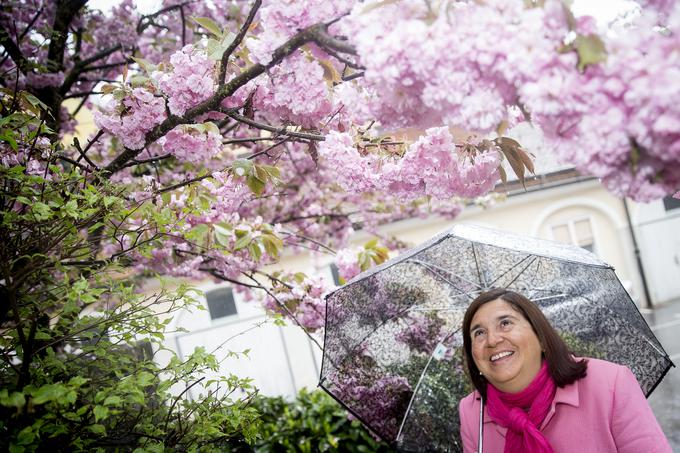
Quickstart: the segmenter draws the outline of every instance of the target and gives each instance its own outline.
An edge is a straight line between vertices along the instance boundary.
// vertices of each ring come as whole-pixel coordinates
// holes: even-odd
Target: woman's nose
[[[487,346],[491,347],[495,347],[498,343],[502,341],[502,336],[497,333],[497,332],[493,331],[489,331],[486,336]]]

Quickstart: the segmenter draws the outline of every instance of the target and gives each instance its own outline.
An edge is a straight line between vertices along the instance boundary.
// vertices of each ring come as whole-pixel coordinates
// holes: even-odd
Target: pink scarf
[[[543,361],[540,371],[527,388],[518,393],[506,393],[500,391],[490,384],[487,385],[487,409],[490,416],[500,425],[508,428],[505,445],[504,453],[520,453],[524,452],[539,453],[553,453],[553,449],[538,427],[548,413],[555,394],[556,386],[548,371],[547,361]],[[528,407],[528,413],[524,411]]]

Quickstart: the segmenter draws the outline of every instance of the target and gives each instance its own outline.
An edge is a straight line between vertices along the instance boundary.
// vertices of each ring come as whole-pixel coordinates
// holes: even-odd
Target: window
[[[668,211],[676,209],[680,209],[680,199],[673,198],[672,196],[668,196],[663,199],[663,202],[665,211]]]
[[[594,237],[591,222],[589,218],[585,218],[560,224],[552,225],[551,230],[552,236],[554,240],[568,244],[571,244],[579,246],[591,252],[595,251]]]
[[[231,288],[219,288],[206,293],[206,298],[211,319],[213,320],[229,316],[236,315],[237,313],[233,292]]]

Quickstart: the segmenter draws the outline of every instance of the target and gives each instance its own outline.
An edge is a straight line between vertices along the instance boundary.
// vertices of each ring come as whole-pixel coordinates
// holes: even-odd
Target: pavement
[[[671,445],[673,451],[680,452],[680,300],[676,300],[643,313],[643,315],[666,351],[676,366],[670,370],[666,376],[650,396],[648,400],[659,422]]]

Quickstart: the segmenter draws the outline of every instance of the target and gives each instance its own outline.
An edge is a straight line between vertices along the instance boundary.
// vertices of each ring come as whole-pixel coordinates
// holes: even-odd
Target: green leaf
[[[57,400],[63,396],[67,391],[66,387],[62,384],[48,384],[43,386],[32,392],[32,403],[38,405]]]
[[[50,207],[46,204],[42,202],[37,202],[33,204],[31,211],[38,221],[48,220],[52,215],[52,211]]]
[[[364,246],[365,249],[369,249],[373,248],[377,245],[378,241],[378,239],[377,238],[373,238],[365,243]]]
[[[249,160],[245,159],[236,159],[232,164],[232,170],[236,176],[245,176],[251,173],[253,167],[253,163]]]
[[[218,38],[222,36],[222,31],[218,24],[211,19],[207,17],[191,17],[191,19],[205,29]]]
[[[28,426],[20,431],[17,437],[17,441],[19,445],[30,445],[34,442],[35,438],[35,433],[32,428],[32,426]]]
[[[239,238],[234,245],[234,250],[240,250],[246,247],[251,243],[252,239],[252,237],[248,234]]]
[[[133,61],[135,61],[140,67],[143,70],[147,73],[150,73],[157,67],[150,61],[142,58],[132,57]]]
[[[251,242],[248,246],[248,250],[251,256],[255,261],[259,261],[262,255],[262,251],[260,247],[257,243],[253,242]]]
[[[95,421],[99,421],[102,419],[106,418],[109,412],[109,409],[104,406],[98,405],[93,408],[93,413],[95,417]]]
[[[13,392],[9,394],[7,389],[2,389],[0,392],[0,405],[8,407],[12,407],[21,408],[26,404],[26,399],[23,393],[19,392]]]
[[[139,373],[137,377],[137,381],[140,386],[145,387],[151,384],[152,383],[155,376],[151,373],[149,372],[143,371]]]
[[[573,45],[579,57],[578,68],[579,72],[583,72],[587,66],[600,63],[606,61],[607,55],[605,44],[600,37],[594,34],[588,35],[579,35],[574,41]]]
[[[104,406],[112,406],[119,405],[122,401],[120,397],[115,395],[113,395],[106,398],[103,403]]]
[[[88,429],[93,433],[99,435],[104,435],[106,434],[106,430],[104,426],[100,424],[95,424],[88,427]]]
[[[229,246],[232,236],[232,232],[218,224],[213,225],[215,234],[215,240],[221,245],[225,247]]]
[[[266,186],[264,182],[254,176],[251,175],[247,177],[246,182],[247,185],[254,194],[259,196],[263,193]]]

